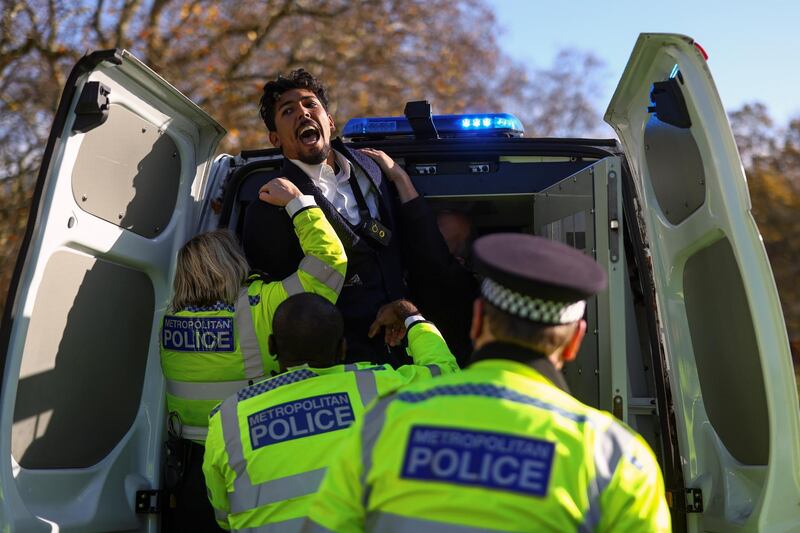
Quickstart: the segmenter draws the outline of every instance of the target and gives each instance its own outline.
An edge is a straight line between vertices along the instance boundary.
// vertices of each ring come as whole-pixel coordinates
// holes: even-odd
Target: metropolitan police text
[[[255,449],[268,445],[346,428],[354,422],[354,416],[349,396],[344,392],[305,398],[285,403],[263,410],[248,416],[248,425],[250,429],[251,448]]]
[[[165,316],[162,329],[162,345],[166,350],[192,352],[226,352],[235,350],[233,317],[193,317]]]
[[[439,481],[511,491],[540,496],[546,495],[554,454],[554,444],[547,441],[500,433],[427,426],[414,426],[407,446],[402,473],[403,478],[430,481]]]

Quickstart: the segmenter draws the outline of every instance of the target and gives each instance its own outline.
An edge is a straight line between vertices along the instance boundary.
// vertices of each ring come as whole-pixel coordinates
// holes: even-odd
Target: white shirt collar
[[[337,176],[333,168],[325,161],[318,164],[308,164],[299,160],[293,159],[288,159],[306,173],[315,184],[319,185],[321,181],[332,181]],[[337,151],[332,149],[334,153],[340,170],[339,175],[344,174],[343,179],[349,179],[350,173],[350,163],[342,154]]]
[[[356,225],[360,222],[361,218],[359,211],[359,207],[350,184],[351,172],[356,179],[357,185],[364,195],[371,216],[378,217],[379,213],[377,193],[372,190],[369,178],[365,175],[359,175],[346,157],[339,152],[334,150],[335,155],[339,170],[338,174],[334,172],[333,168],[325,162],[313,166],[294,159],[289,159],[295,164],[308,176],[326,200],[331,203],[338,213],[347,219],[351,224]],[[379,186],[380,181],[375,185]]]

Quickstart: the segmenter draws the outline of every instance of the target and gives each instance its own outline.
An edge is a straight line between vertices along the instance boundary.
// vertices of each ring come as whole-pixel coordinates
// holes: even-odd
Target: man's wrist
[[[419,195],[410,178],[406,173],[402,178],[400,176],[394,181],[401,203],[406,203],[418,197]]]

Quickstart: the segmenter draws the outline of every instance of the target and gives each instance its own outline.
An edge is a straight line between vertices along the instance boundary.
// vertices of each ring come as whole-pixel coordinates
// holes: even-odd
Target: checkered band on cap
[[[486,277],[482,282],[481,289],[482,296],[489,302],[503,311],[516,316],[536,322],[551,324],[566,324],[576,322],[583,317],[586,303],[584,300],[573,303],[548,301],[524,295],[501,285]]]

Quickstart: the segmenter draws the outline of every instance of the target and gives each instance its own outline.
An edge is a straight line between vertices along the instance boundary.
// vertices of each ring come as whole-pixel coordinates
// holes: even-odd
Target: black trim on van
[[[627,160],[623,160],[622,198],[626,232],[633,244],[634,258],[642,288],[645,312],[649,333],[649,338],[660,430],[660,439],[662,447],[662,469],[666,491],[675,498],[670,507],[673,531],[679,533],[686,531],[686,498],[684,488],[684,479],[677,432],[677,425],[665,357],[658,332],[659,328],[656,313],[655,283],[652,273],[651,261],[645,254],[644,242],[636,208],[633,200],[635,196],[633,179]]]
[[[236,168],[228,178],[226,178],[223,191],[223,199],[219,222],[219,228],[228,227],[232,211],[236,201],[241,183],[247,176],[255,170],[269,169],[269,170],[281,168],[283,162],[283,158],[268,160],[260,159]]]
[[[29,248],[35,231],[39,226],[39,220],[42,196],[52,176],[50,170],[51,160],[57,145],[62,141],[62,135],[80,84],[79,79],[95,69],[104,61],[117,65],[122,64],[122,49],[108,49],[94,52],[84,56],[75,64],[68,77],[55,115],[41,164],[32,198],[26,230],[20,248],[11,280],[0,327],[0,368],[4,372],[14,320],[13,315],[20,278],[28,263]]]
[[[549,138],[449,138],[419,141],[415,139],[402,139],[362,141],[347,144],[354,149],[372,147],[403,156],[426,157],[437,157],[468,154],[475,156],[481,154],[495,157],[500,154],[509,155],[566,157],[578,159],[599,159],[613,155],[621,155],[622,151],[617,141],[613,139]],[[232,170],[224,186],[223,199],[219,227],[228,227],[241,183],[252,171],[267,168],[279,168],[283,163],[280,150],[273,148],[242,151],[239,157],[244,160],[256,159]]]

